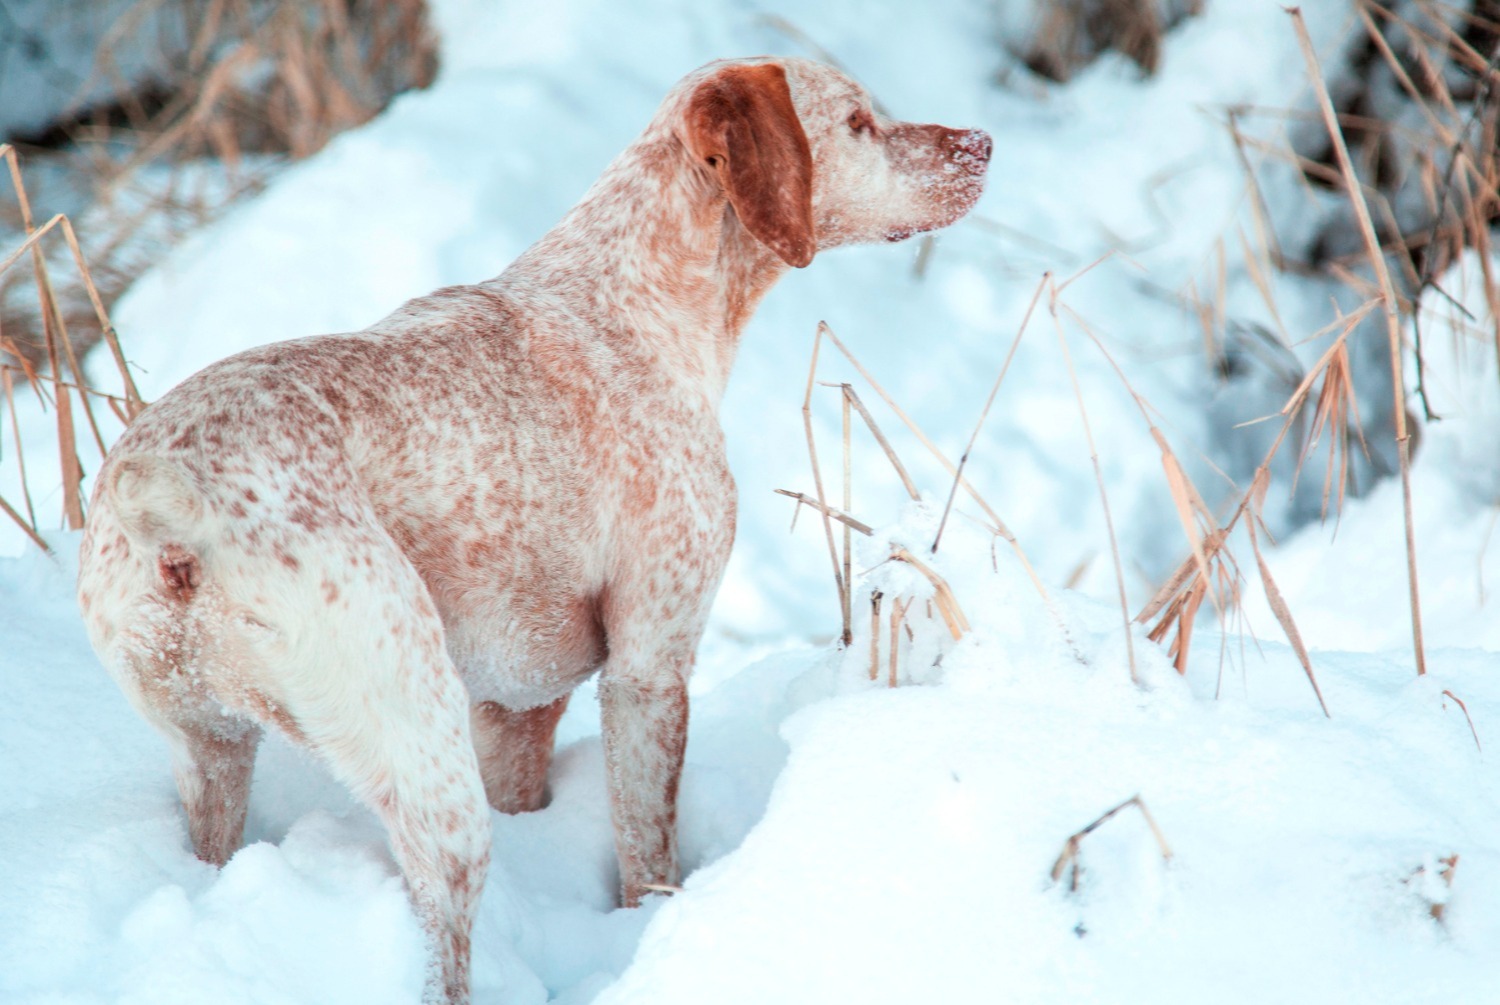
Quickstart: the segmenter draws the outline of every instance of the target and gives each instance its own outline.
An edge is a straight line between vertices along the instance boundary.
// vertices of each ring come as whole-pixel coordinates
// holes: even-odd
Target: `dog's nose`
[[[960,136],[956,144],[958,148],[984,162],[988,162],[992,154],[993,144],[991,137],[986,131],[978,129],[971,129]]]

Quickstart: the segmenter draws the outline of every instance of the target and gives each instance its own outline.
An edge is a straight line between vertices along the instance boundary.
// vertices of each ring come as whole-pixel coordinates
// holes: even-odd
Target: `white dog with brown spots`
[[[542,807],[555,727],[575,686],[598,671],[609,792],[624,904],[635,905],[651,886],[678,882],[675,805],[687,729],[687,677],[733,538],[736,500],[717,412],[744,324],[776,278],[834,245],[901,239],[957,221],[978,199],[992,146],[985,132],[893,122],[874,112],[865,91],[839,72],[808,60],[766,58],[709,64],[678,84],[652,121],[562,221],[494,280],[419,297],[365,331],[271,344],[219,362],[186,381],[136,419],[100,469],[82,551],[79,597],[95,649],[130,701],[169,742],[194,849],[204,861],[223,864],[240,844],[256,746],[265,726],[314,752],[382,818],[435,955],[428,1000],[467,1002],[470,931],[490,848],[489,807],[513,813]]]

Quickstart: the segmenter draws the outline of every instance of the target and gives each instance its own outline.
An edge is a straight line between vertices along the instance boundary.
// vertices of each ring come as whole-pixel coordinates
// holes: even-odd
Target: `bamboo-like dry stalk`
[[[867,536],[873,536],[873,529],[862,522],[846,513],[822,503],[817,500],[802,493],[783,489],[776,489],[775,492],[788,497],[819,512],[826,517],[838,521],[847,527]]]
[[[893,600],[890,618],[890,639],[888,676],[887,687],[892,688],[898,687],[898,673],[900,628],[909,610],[909,602],[905,602],[898,597]]]
[[[15,403],[13,379],[9,367],[0,367],[0,385],[3,389],[12,425],[16,456],[23,500],[25,506],[27,519],[23,525],[34,532],[37,525],[36,516],[26,471],[23,446]],[[4,351],[4,343],[0,341],[0,351]]]
[[[1396,294],[1362,189],[1356,176],[1314,49],[1299,8],[1288,8],[1301,46],[1315,94],[1365,243],[1371,266],[1379,282],[1389,344],[1394,398],[1394,414],[1402,490],[1408,573],[1408,585],[1415,660],[1418,676],[1426,673],[1420,602],[1410,472],[1410,440],[1407,428],[1402,359],[1402,335]]]
[[[847,521],[842,523],[842,545],[843,559],[842,576],[845,587],[842,600],[843,605],[842,614],[846,633],[845,646],[852,644],[852,605],[853,587],[851,527]],[[843,465],[843,510],[847,513],[852,511],[851,411],[849,394],[841,393],[841,402]],[[847,385],[840,386],[847,392]]]
[[[841,384],[844,395],[848,402],[862,418],[871,433],[884,452],[902,482],[904,488],[910,498],[914,501],[920,500],[920,494],[914,482],[889,442],[853,388],[847,384]]]
[[[815,338],[802,409],[804,426],[815,486],[817,507],[820,511],[831,561],[843,619],[842,634],[843,643],[846,647],[853,637],[848,615],[849,607],[847,601],[850,586],[844,578],[832,528],[831,511],[824,491],[811,416],[811,401],[823,328],[820,322],[819,334]]]

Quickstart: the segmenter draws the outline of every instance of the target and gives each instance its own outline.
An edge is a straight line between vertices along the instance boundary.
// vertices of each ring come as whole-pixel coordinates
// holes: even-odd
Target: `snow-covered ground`
[[[1219,289],[1227,316],[1304,339],[1333,318],[1327,286],[1274,276],[1274,318],[1240,249],[1257,246],[1242,167],[1224,124],[1227,106],[1309,107],[1305,74],[1288,15],[1266,0],[1216,0],[1169,35],[1154,78],[1109,55],[1060,86],[1030,80],[999,44],[1026,28],[1024,3],[777,3],[440,0],[444,64],[439,80],[283,176],[138,281],[114,316],[149,399],[214,358],[269,340],[365,326],[412,294],[493,274],[561,215],[685,71],[719,55],[806,51],[762,14],[777,11],[841,60],[899,117],[986,127],[998,140],[989,189],[973,217],[942,236],[918,276],[913,245],[834,251],[781,282],[750,326],[722,413],[741,496],[740,538],[699,662],[682,808],[685,892],[634,911],[617,911],[595,706],[580,699],[565,717],[547,810],[496,821],[495,850],[474,944],[476,1002],[928,1001],[1105,1002],[1487,1002],[1500,986],[1500,729],[1500,544],[1488,548],[1500,489],[1500,391],[1475,262],[1443,282],[1477,318],[1427,332],[1442,421],[1424,429],[1413,477],[1430,675],[1417,678],[1410,643],[1398,484],[1348,502],[1338,528],[1307,526],[1267,552],[1333,716],[1325,718],[1253,581],[1245,609],[1259,641],[1199,628],[1186,678],[1137,630],[1127,649],[1098,491],[1057,331],[1045,309],[1034,318],[973,452],[967,473],[1019,538],[1052,599],[1045,604],[1011,550],[981,530],[962,499],[935,561],[973,627],[958,643],[927,609],[932,587],[906,564],[887,562],[891,541],[927,549],[950,482],[868,386],[824,347],[819,379],[854,383],[927,494],[911,505],[870,437],[854,437],[855,513],[880,529],[859,551],[854,646],[829,647],[840,622],[820,526],[771,490],[812,488],[799,412],[816,323],[824,319],[947,454],[959,455],[1044,271],[1062,280],[1116,249],[1060,297],[1107,347],[1212,502],[1228,494],[1208,460],[1243,478],[1265,427],[1225,432],[1280,407],[1283,394],[1217,384],[1181,291]],[[191,856],[164,749],[113,688],[91,654],[71,599],[73,536],[56,534],[57,564],[1,528],[0,584],[0,1003],[413,1003],[421,992],[423,947],[379,826],[313,763],[276,739],[260,753],[245,849],[218,873]],[[1077,323],[1063,324],[1096,441],[1134,611],[1186,551],[1156,448],[1121,379]],[[868,681],[870,588],[913,599],[895,690]],[[1343,0],[1305,10],[1326,69],[1337,71],[1354,13]],[[1172,854],[1133,805],[1081,840],[1077,881],[1049,874],[1069,835],[1138,793]],[[1292,231],[1322,207],[1269,162],[1262,181]],[[839,425],[836,391],[818,388],[816,427],[834,481]],[[35,412],[22,416],[36,486],[46,485],[47,428]],[[1283,485],[1267,505],[1273,530],[1291,526]],[[7,454],[0,495],[18,499]],[[887,673],[888,622],[876,655]],[[1327,340],[1296,348],[1306,364]]]

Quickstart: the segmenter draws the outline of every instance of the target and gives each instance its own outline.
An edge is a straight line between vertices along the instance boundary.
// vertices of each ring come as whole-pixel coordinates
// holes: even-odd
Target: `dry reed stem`
[[[910,602],[903,602],[902,598],[896,597],[893,602],[890,617],[890,644],[888,666],[888,676],[887,687],[892,688],[898,687],[898,672],[900,628],[909,610]]]
[[[878,678],[880,619],[881,603],[883,595],[880,590],[876,589],[871,592],[871,624],[869,666],[869,679],[872,683]]]
[[[35,244],[32,249],[40,312],[43,318],[48,360],[58,399],[58,423],[66,422],[66,434],[59,425],[60,444],[75,447],[71,416],[70,396],[61,380],[62,371],[59,347],[76,379],[82,383],[83,373],[69,335],[66,320],[39,245]],[[12,149],[7,155],[18,200],[23,205],[23,219],[29,220],[30,216],[24,185],[20,178],[17,162]],[[87,395],[79,396],[97,447],[102,457],[106,450],[103,437]],[[76,507],[66,500],[68,485],[65,483],[65,506],[71,522],[76,511],[78,523],[73,529],[81,527],[82,514],[81,503]],[[71,225],[66,216],[59,215],[56,219],[60,231],[66,236],[71,233]],[[87,277],[87,269],[79,255],[80,273]],[[64,460],[63,471],[68,472],[70,462]],[[77,466],[76,452],[70,463]]]
[[[15,403],[13,380],[8,367],[0,367],[0,388],[3,388],[9,414],[11,419],[22,494],[30,529],[34,530],[37,525],[36,516],[26,471],[23,446]],[[4,343],[0,343],[1,350]]]
[[[78,460],[70,392],[65,388],[56,388],[59,450],[64,496],[64,513],[69,530],[81,530],[84,524],[84,516],[81,490],[82,470]]]
[[[989,394],[954,473],[954,479],[930,551],[936,554],[966,466],[980,431],[1018,349],[1036,306],[1048,282],[1050,274],[1044,273],[1024,314],[1020,325]]]
[[[843,465],[843,509],[845,513],[852,511],[851,409],[848,393],[841,393],[841,402]],[[848,522],[842,522],[842,537],[843,561],[842,574],[845,585],[842,614],[848,637],[845,645],[852,644],[852,607],[853,585],[851,528]],[[840,385],[846,392],[848,385]]]
[[[48,401],[44,384],[51,383],[51,403],[55,408],[65,523],[72,530],[80,529],[84,524],[83,471],[79,460],[73,400],[75,390],[101,457],[107,449],[89,397],[104,396],[124,425],[144,408],[68,217],[58,213],[39,228],[35,224],[15,148],[3,143],[0,147],[0,160],[5,160],[25,234],[22,244],[0,262],[1,273],[30,251],[50,374],[39,376],[24,355],[8,340],[0,340],[0,347],[17,360],[20,366],[0,365],[11,421],[15,427],[17,461],[28,520],[2,499],[4,513],[17,522],[32,540],[48,551],[39,534],[28,482],[11,375],[17,369],[24,373],[44,404]],[[63,235],[101,326],[113,348],[125,389],[123,415],[115,404],[116,398],[88,388],[41,247],[41,241],[55,229]],[[77,383],[65,379],[64,360]]]
[[[123,407],[128,399],[71,380],[56,380],[49,375],[45,377],[28,370],[24,365],[6,363],[0,365],[0,371],[8,375],[19,373],[26,376],[31,383],[43,381],[57,387],[65,387],[80,394],[103,400],[123,425],[128,424]],[[0,339],[0,350],[16,355],[17,351],[10,348],[8,340]],[[39,397],[49,405],[53,400],[38,390]]]
[[[1170,862],[1174,856],[1162,832],[1138,793],[1107,811],[1094,821],[1069,837],[1050,871],[1051,881],[1058,882],[1066,868],[1071,864],[1073,869],[1070,881],[1070,893],[1078,890],[1079,871],[1077,864],[1078,853],[1083,839],[1125,809],[1133,805],[1140,811],[1156,841],[1164,862]]]
[[[884,452],[902,482],[904,488],[913,501],[920,501],[920,494],[914,482],[889,442],[853,388],[847,384],[842,384],[844,396],[865,422],[867,427]]]
[[[840,609],[843,620],[842,640],[845,647],[851,643],[852,635],[847,598],[850,586],[843,577],[840,560],[834,538],[829,508],[823,486],[820,466],[818,460],[811,416],[811,400],[821,340],[822,326],[820,322],[819,335],[815,338],[802,410],[804,426],[817,496],[816,503],[821,515],[839,597]]]
[[[1401,354],[1402,340],[1397,298],[1361,187],[1358,183],[1349,153],[1334,113],[1333,106],[1299,8],[1289,9],[1318,102],[1366,245],[1371,267],[1376,273],[1381,289],[1389,343],[1394,399],[1394,413],[1402,489],[1411,620],[1417,673],[1424,676],[1426,670],[1420,608],[1410,474],[1410,442],[1406,422],[1405,397]]]
[[[1059,343],[1078,407],[1102,504],[1115,572],[1131,681],[1138,686],[1143,685],[1136,659],[1123,571],[1105,484],[1099,459],[1080,385],[1067,343],[1061,317],[1058,310],[1058,297],[1063,286],[1052,286],[1049,311],[1053,319]]]
[[[897,546],[892,549],[892,558],[909,564],[929,580],[935,589],[934,599],[938,610],[955,640],[960,640],[971,628],[950,586],[942,576],[902,547]]]
[[[1450,690],[1445,689],[1442,694],[1457,703],[1464,715],[1472,734],[1477,749],[1482,753],[1482,745],[1480,741],[1471,716],[1467,708],[1466,703]]]
[[[32,254],[34,279],[41,308],[49,365],[53,376],[60,376],[62,372],[58,347],[61,312],[55,310],[56,300],[39,243],[41,234],[36,233],[29,201],[13,149],[7,145],[2,152],[6,155],[27,239],[26,245]],[[78,459],[70,396],[66,388],[54,387],[60,469],[62,473],[64,515],[69,529],[77,530],[83,527],[83,510],[80,486],[82,474]],[[48,223],[49,228],[64,218],[59,214]]]
[[[50,556],[54,554],[52,550],[34,527],[28,524],[24,518],[2,497],[0,497],[0,510],[16,523],[20,528],[42,551]]]
[[[856,518],[835,508],[820,503],[815,499],[802,493],[783,489],[776,489],[775,492],[793,499],[813,509],[828,518],[838,521],[847,527],[867,536],[873,536],[873,529]]]
[[[60,225],[101,326],[101,333],[113,356],[124,390],[124,399],[128,422],[138,416],[145,407],[145,403],[140,395],[126,360],[116,332],[87,266],[70,220],[65,215]],[[77,378],[81,383],[84,378],[82,372],[74,371]]]

